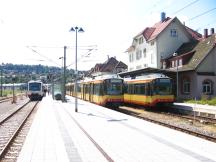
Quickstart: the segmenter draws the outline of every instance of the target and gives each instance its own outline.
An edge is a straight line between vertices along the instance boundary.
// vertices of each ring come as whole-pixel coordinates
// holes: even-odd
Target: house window
[[[144,67],[148,67],[148,64],[144,64]]]
[[[142,44],[143,42],[143,37],[139,38],[139,44]]]
[[[213,90],[212,89],[212,81],[208,80],[205,80],[202,85],[203,89],[203,93],[206,94],[212,94]]]
[[[189,94],[190,92],[190,80],[188,79],[184,79],[183,82],[183,93],[185,94]]]
[[[137,68],[135,69],[141,69],[143,67],[140,65],[135,67]]]
[[[179,66],[182,66],[182,59],[179,59]]]
[[[144,58],[146,58],[146,48],[144,48],[143,51]]]
[[[152,47],[154,45],[154,41],[153,40],[150,44]]]
[[[171,29],[170,32],[171,37],[177,37],[178,36],[177,31],[176,29]]]
[[[133,60],[133,53],[129,54],[129,61],[132,62],[133,62],[134,58]]]
[[[137,50],[136,53],[136,60],[139,60],[142,56],[142,51],[141,50]]]
[[[154,62],[154,55],[155,54],[151,53],[151,64],[155,63]]]
[[[172,67],[175,67],[175,61],[172,61]]]
[[[178,60],[175,60],[175,67],[179,66],[178,65]]]
[[[166,69],[166,62],[164,61],[163,60],[162,65],[163,69]]]

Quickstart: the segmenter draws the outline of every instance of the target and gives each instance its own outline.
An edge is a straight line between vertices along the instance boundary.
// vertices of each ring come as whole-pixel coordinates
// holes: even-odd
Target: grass
[[[209,99],[203,98],[200,100],[192,100],[184,101],[187,103],[195,103],[205,105],[205,104],[210,105],[216,106],[216,96],[215,98]]]
[[[5,97],[7,97],[12,96],[13,92],[12,90],[3,90],[2,92],[2,96]],[[15,95],[21,93],[21,91],[20,90],[16,90],[14,91]]]

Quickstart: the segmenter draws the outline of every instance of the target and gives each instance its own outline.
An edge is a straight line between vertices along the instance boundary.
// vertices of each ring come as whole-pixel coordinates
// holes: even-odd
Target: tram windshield
[[[162,95],[171,95],[172,93],[172,84],[170,79],[166,78],[161,78],[163,79],[158,79],[156,80],[154,90],[155,88],[155,94]]]
[[[105,89],[107,95],[119,95],[123,94],[123,81],[119,79],[108,79],[110,80],[106,80]]]
[[[32,91],[40,91],[41,89],[41,83],[29,83],[29,90]]]

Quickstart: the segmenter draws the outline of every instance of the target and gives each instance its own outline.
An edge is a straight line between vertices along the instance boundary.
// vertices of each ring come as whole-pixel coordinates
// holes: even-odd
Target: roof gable
[[[175,52],[179,54],[178,55],[177,57],[180,57],[184,55],[189,53],[193,53],[192,57],[190,59],[187,64],[183,65],[180,69],[179,67],[179,71],[183,71],[194,70],[200,65],[205,58],[215,46],[216,44],[216,35],[214,34],[206,39],[198,42],[198,43],[195,42],[185,43]]]

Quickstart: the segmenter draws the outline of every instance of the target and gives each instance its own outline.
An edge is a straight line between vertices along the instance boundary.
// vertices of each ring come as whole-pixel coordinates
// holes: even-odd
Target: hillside
[[[50,82],[50,76],[53,76],[54,79],[56,79],[60,78],[62,73],[62,69],[58,67],[51,66],[35,65],[28,65],[6,64],[2,64],[1,68],[2,78],[3,83],[11,83],[13,82],[12,78],[14,78],[14,82],[17,83],[25,83],[29,81],[30,80],[34,80],[42,78],[40,77],[44,78],[45,83],[46,82]],[[71,80],[74,75],[74,70],[72,69],[68,70],[67,71],[67,80]]]

